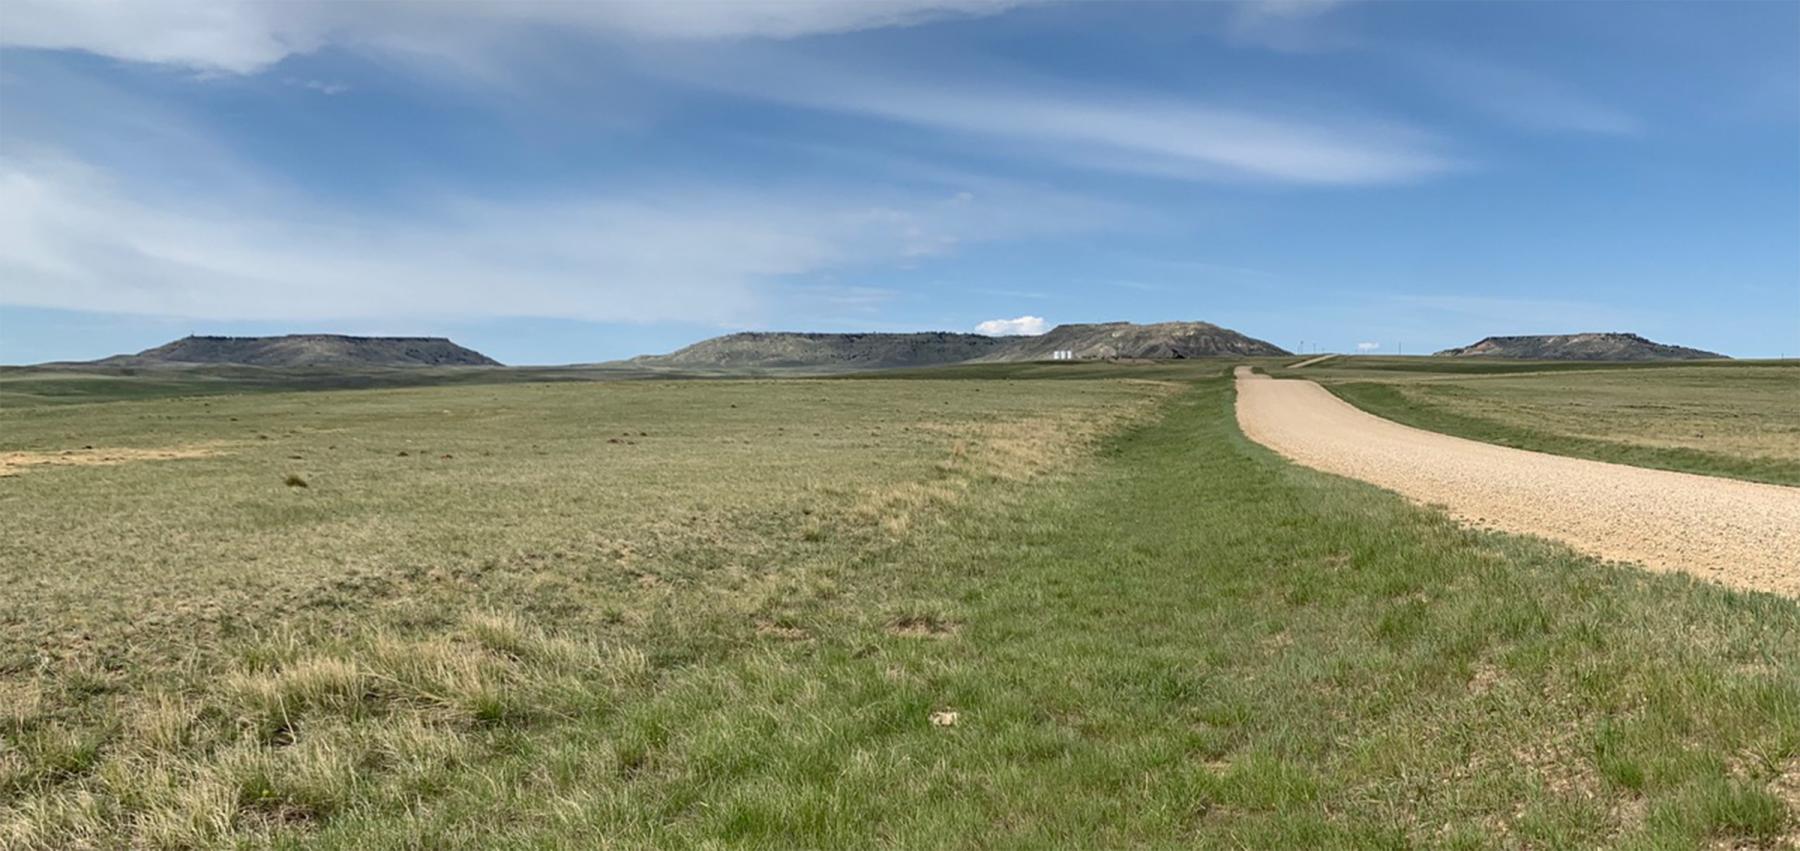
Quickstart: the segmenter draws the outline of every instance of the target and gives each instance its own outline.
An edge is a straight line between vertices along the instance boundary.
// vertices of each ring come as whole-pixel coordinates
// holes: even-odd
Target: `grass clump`
[[[367,710],[370,696],[370,683],[363,670],[354,661],[331,657],[305,658],[275,671],[256,673],[239,673],[225,680],[225,688],[238,705],[244,723],[255,731],[260,740],[273,742],[289,734],[295,719],[309,715],[326,714],[353,718]]]

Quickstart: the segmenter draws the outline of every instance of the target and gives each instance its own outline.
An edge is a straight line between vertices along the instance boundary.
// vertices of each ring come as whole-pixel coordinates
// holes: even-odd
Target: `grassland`
[[[701,371],[682,372],[617,364],[584,366],[530,367],[259,367],[232,365],[192,365],[157,367],[79,366],[0,366],[0,409],[130,400],[303,391],[562,382],[634,379],[677,379],[709,376]],[[754,370],[737,370],[732,377],[755,376]]]
[[[707,369],[614,362],[588,365],[503,367],[260,367],[232,365],[189,365],[146,367],[91,366],[0,366],[0,409],[51,405],[183,397],[330,390],[641,380],[675,381],[708,378],[784,378],[821,376],[850,372],[849,368],[742,367]]]
[[[1271,375],[1317,379],[1347,401],[1378,415],[1418,427],[1509,446],[1606,461],[1800,486],[1800,362],[1615,364],[1548,364],[1521,362],[1467,364],[1421,359],[1375,359],[1347,358],[1288,373],[1272,368]]]
[[[320,847],[1118,847],[1776,847],[1800,834],[1800,603],[1590,562],[1548,544],[1467,530],[1366,486],[1291,467],[1237,434],[1220,368],[1190,364],[1183,375],[1095,370],[1027,381],[1035,366],[944,372],[934,379],[501,385],[229,396],[5,409],[0,450],[16,453],[203,447],[209,454],[179,460],[37,466],[2,479],[0,719],[0,843],[23,847],[268,844]]]

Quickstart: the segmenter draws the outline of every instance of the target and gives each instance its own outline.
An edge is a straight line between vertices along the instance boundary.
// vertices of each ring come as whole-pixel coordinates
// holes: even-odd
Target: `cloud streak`
[[[427,214],[375,218],[262,191],[192,202],[128,186],[105,172],[74,160],[0,160],[0,304],[212,319],[297,320],[402,317],[552,317],[601,321],[743,323],[764,309],[776,284],[837,271],[899,266],[955,250],[961,244],[1059,231],[1084,217],[1070,209],[1036,218],[1031,196],[980,201],[969,196],[892,198],[866,205],[807,195],[783,197],[662,189],[652,197],[581,196],[506,202],[465,198],[440,199]]]
[[[903,124],[969,137],[984,145],[1005,143],[1008,151],[1093,170],[1188,180],[1252,179],[1306,184],[1349,185],[1411,182],[1459,167],[1434,135],[1403,124],[1329,116],[1289,117],[1277,112],[1227,108],[1194,101],[1114,90],[1087,90],[1051,82],[1031,85],[971,85],[965,80],[883,77],[846,68],[770,59],[750,68],[704,64],[665,71],[690,83],[749,98]]]
[[[979,71],[948,78],[896,67],[885,72],[815,62],[749,47],[727,51],[706,47],[685,63],[667,42],[786,38],[915,24],[950,17],[994,14],[1032,0],[810,0],[587,3],[467,0],[446,5],[403,0],[378,4],[319,2],[217,4],[162,0],[125,4],[24,0],[10,6],[0,42],[15,46],[82,50],[122,59],[187,67],[213,73],[254,74],[288,57],[334,46],[374,51],[480,76],[494,76],[493,55],[517,55],[518,36],[549,31],[597,39],[656,41],[661,47],[644,53],[640,73],[751,99],[905,125],[957,136],[976,153],[991,153],[995,146],[1047,163],[1102,172],[1191,181],[1247,180],[1320,185],[1412,183],[1459,167],[1437,136],[1406,124],[1339,115],[1285,114],[1278,106],[1230,107],[1181,96],[1073,86],[1058,80],[1007,80],[1008,74]],[[1313,0],[1284,0],[1241,6],[1246,18],[1285,21],[1308,18],[1332,4]],[[300,83],[327,95],[344,92],[348,85],[331,79]]]
[[[715,40],[749,38],[789,38],[919,24],[943,18],[995,14],[1031,0],[775,0],[754,3],[731,0],[564,2],[560,0],[461,0],[451,3],[406,0],[372,3],[290,0],[282,2],[208,2],[204,0],[135,0],[125,3],[96,0],[15,0],[7,5],[6,26],[0,29],[0,44],[18,47],[79,50],[120,59],[236,74],[256,73],[292,55],[309,53],[326,46],[411,49],[422,43],[449,52],[476,48],[502,33],[542,29],[628,39]]]

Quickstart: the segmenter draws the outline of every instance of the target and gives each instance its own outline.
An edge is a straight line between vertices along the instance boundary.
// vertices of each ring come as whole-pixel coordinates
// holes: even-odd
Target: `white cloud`
[[[975,332],[991,336],[1034,336],[1043,334],[1047,329],[1046,320],[1042,317],[1026,315],[1010,319],[996,319],[984,321],[975,326]]]
[[[1356,346],[1357,351],[1365,353],[1375,351],[1381,349],[1381,344],[1377,342],[1358,342]]]
[[[428,43],[433,51],[453,53],[507,32],[535,27],[616,37],[662,39],[786,38],[916,24],[948,16],[994,14],[1029,0],[716,0],[569,2],[565,0],[391,0],[379,3],[290,0],[279,2],[215,2],[211,0],[10,0],[0,44],[23,47],[81,50],[124,60],[167,64],[215,72],[255,73],[291,55],[311,52],[326,45],[415,47]]]

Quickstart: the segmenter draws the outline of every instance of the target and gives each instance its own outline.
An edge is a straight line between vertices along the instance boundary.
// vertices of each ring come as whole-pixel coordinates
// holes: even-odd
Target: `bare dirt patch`
[[[88,447],[51,452],[36,452],[20,451],[0,453],[0,476],[14,476],[29,468],[44,466],[88,466],[120,464],[138,462],[201,458],[221,454],[218,448],[201,446],[186,446],[152,449],[130,448],[99,449]]]

